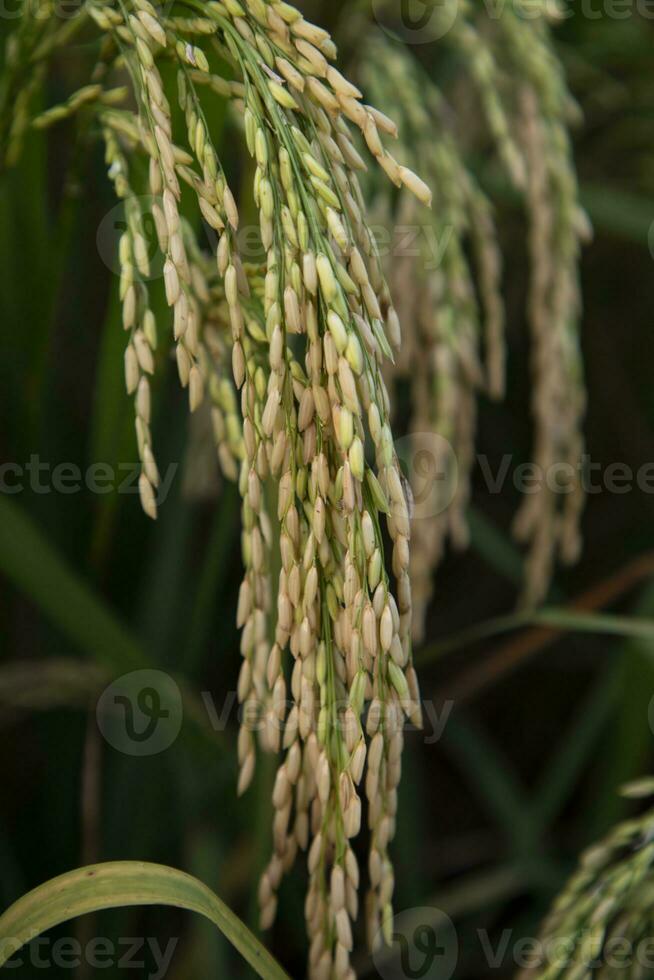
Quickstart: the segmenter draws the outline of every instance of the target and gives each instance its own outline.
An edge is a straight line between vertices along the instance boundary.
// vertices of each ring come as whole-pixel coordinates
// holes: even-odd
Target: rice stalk
[[[365,165],[353,142],[352,123],[386,174],[429,206],[432,192],[413,171],[397,162],[383,144],[396,130],[387,117],[361,102],[361,93],[334,67],[335,47],[328,34],[286,3],[185,0],[192,17],[171,17],[147,1],[89,4],[86,10],[102,36],[105,67],[94,83],[31,121],[39,128],[64,119],[82,107],[98,117],[111,182],[124,205],[127,227],[118,245],[127,391],[134,396],[142,505],[149,517],[156,518],[158,473],[151,440],[151,380],[158,368],[162,335],[172,334],[178,373],[192,412],[208,399],[219,458],[227,475],[237,477],[243,503],[242,549],[245,572],[237,606],[243,662],[237,687],[244,719],[239,738],[239,793],[251,783],[258,748],[283,754],[273,793],[273,854],[259,886],[262,926],[269,927],[275,916],[279,883],[302,849],[308,851],[309,885],[306,906],[311,977],[352,977],[353,920],[357,919],[360,870],[351,844],[362,828],[362,795],[368,804],[370,886],[364,911],[371,944],[390,932],[394,878],[388,850],[395,831],[404,715],[420,725],[420,699],[412,659],[408,505],[393,440],[382,363],[400,343],[398,320],[369,226],[358,176]],[[207,89],[231,99],[256,169],[252,191],[265,259],[261,266],[244,264],[238,253],[239,210],[214,144],[202,94]],[[156,324],[149,299],[150,260],[145,236],[143,204],[131,177],[138,160],[145,160],[170,322]],[[180,211],[182,184],[190,187],[203,220],[217,237],[215,255],[207,261]],[[174,134],[170,98],[159,65],[172,62],[185,126]],[[135,108],[119,108],[109,80],[128,75]],[[386,569],[382,524],[388,528],[395,588]],[[217,55],[229,64],[235,78],[225,79],[210,67]]]

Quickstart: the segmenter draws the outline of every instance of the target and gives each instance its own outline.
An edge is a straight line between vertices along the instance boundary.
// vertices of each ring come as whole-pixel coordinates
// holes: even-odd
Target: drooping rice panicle
[[[402,120],[407,137],[399,151],[413,167],[430,176],[436,205],[428,217],[420,214],[410,196],[399,197],[391,221],[410,242],[403,255],[401,244],[394,242],[388,262],[393,293],[398,297],[398,311],[404,327],[402,346],[387,373],[396,381],[410,378],[412,401],[410,429],[415,441],[410,457],[426,458],[426,471],[420,479],[433,496],[433,504],[416,512],[421,527],[412,544],[411,571],[414,601],[414,637],[422,638],[427,607],[432,594],[434,569],[441,559],[448,536],[458,548],[467,545],[467,510],[474,453],[477,396],[481,391],[500,398],[504,388],[504,310],[500,287],[501,261],[491,207],[467,169],[448,125],[446,106],[438,90],[425,79],[404,52],[378,34],[366,44],[361,72],[367,85],[384,108]],[[433,141],[433,120],[443,126],[437,142]],[[434,432],[443,439],[429,438]]]
[[[528,309],[532,346],[532,412],[534,420],[534,460],[542,477],[538,492],[525,497],[515,521],[515,535],[528,545],[523,600],[532,605],[544,598],[557,560],[574,561],[580,549],[579,521],[584,499],[581,475],[584,442],[581,432],[585,401],[579,343],[578,251],[588,225],[579,207],[567,133],[574,111],[549,41],[546,5],[527,20],[507,10],[496,21],[466,2],[441,42],[460,56],[480,95],[479,122],[458,133],[456,113],[433,82],[425,77],[407,51],[380,33],[371,36],[357,62],[362,80],[385,110],[399,120],[406,135],[397,155],[428,177],[437,202],[429,221],[419,220],[410,201],[399,198],[388,216],[395,227],[414,233],[408,257],[392,251],[388,265],[404,328],[402,349],[390,374],[411,380],[414,448],[409,455],[415,460],[429,459],[428,470],[415,481],[431,488],[430,507],[417,510],[420,530],[411,549],[415,639],[421,639],[436,568],[448,537],[456,547],[466,546],[471,467],[475,457],[476,402],[479,392],[501,397],[504,385],[504,307],[500,281],[502,262],[493,211],[466,164],[465,153],[475,149],[481,121],[489,131],[507,175],[525,201],[530,229],[531,282]],[[553,471],[567,475],[559,487],[553,486]],[[424,451],[429,433],[444,437],[430,440],[428,452]],[[525,81],[521,88],[512,82],[517,76]]]
[[[525,600],[532,604],[544,599],[557,556],[567,563],[575,562],[581,549],[579,522],[584,503],[582,464],[584,445],[582,426],[586,401],[579,338],[581,304],[578,271],[580,242],[589,235],[588,221],[579,204],[566,124],[574,110],[541,22],[536,24],[535,37],[526,35],[520,20],[512,15],[502,20],[502,32],[524,84],[519,91],[520,136],[529,165],[527,195],[531,225],[530,240],[532,271],[529,300],[529,312],[532,337],[533,414],[535,423],[534,458],[541,472],[548,475],[537,494],[526,498],[516,520],[516,534],[530,543]],[[551,478],[555,469],[560,476],[556,482]]]
[[[157,329],[154,315],[149,306],[147,281],[150,274],[150,264],[140,201],[130,185],[128,163],[110,126],[106,125],[104,131],[106,153],[105,157],[117,196],[124,202],[127,227],[119,241],[120,281],[120,298],[122,302],[122,322],[129,339],[125,352],[125,380],[128,393],[135,395],[135,418],[137,442],[141,467],[139,490],[143,509],[153,520],[157,515],[156,490],[159,483],[159,473],[153,453],[150,424],[151,418],[151,398],[150,379],[155,369],[155,352],[157,345]]]
[[[357,175],[364,165],[350,136],[348,118],[360,129],[371,152],[391,178],[429,204],[431,193],[413,172],[399,164],[385,151],[380,134],[395,135],[389,119],[362,103],[360,94],[330,63],[335,52],[327,35],[284,4],[208,4],[200,21],[167,21],[160,11],[142,0],[132,9],[115,10],[106,22],[136,89],[139,119],[112,109],[106,116],[150,157],[149,191],[164,265],[165,296],[172,309],[178,371],[195,409],[205,389],[209,390],[219,448],[228,469],[241,456],[238,480],[243,500],[243,553],[245,569],[238,610],[243,660],[238,686],[245,717],[239,739],[240,793],[248,787],[256,761],[255,730],[263,750],[285,752],[274,789],[273,856],[261,882],[262,924],[272,923],[280,879],[301,849],[308,848],[310,879],[306,911],[311,940],[310,975],[351,976],[352,923],[357,916],[359,869],[350,843],[363,823],[359,786],[371,751],[365,784],[371,840],[371,886],[365,909],[371,937],[390,922],[393,876],[387,849],[394,833],[402,738],[402,711],[420,723],[419,693],[411,661],[408,508],[389,423],[389,401],[380,365],[399,339],[397,319],[366,217]],[[242,265],[237,248],[238,211],[214,148],[199,94],[198,74],[242,111],[247,145],[256,167],[253,192],[266,262],[261,270]],[[217,237],[216,260],[219,296],[194,254],[179,213],[180,179],[194,190],[203,219]],[[178,100],[185,119],[187,152],[173,137],[170,106],[155,60],[164,53],[178,61]],[[203,51],[176,34],[185,30],[208,40],[229,60],[240,82],[217,79]],[[234,403],[224,376],[215,378],[228,337],[234,382],[241,395],[242,439],[233,421]],[[132,232],[124,244],[126,318],[131,327]],[[384,515],[390,533],[397,601],[385,568],[381,524]],[[374,462],[365,460],[366,439],[374,446]],[[366,702],[373,704],[365,728],[362,721]],[[210,313],[212,287],[220,312]],[[144,486],[144,502],[152,509],[152,495]]]
[[[172,11],[143,0],[84,4],[84,22],[99,33],[100,55],[88,85],[34,118],[31,102],[47,64],[69,35],[50,18],[25,22],[15,39],[17,56],[0,99],[0,143],[4,160],[14,161],[30,122],[41,129],[80,113],[100,122],[111,180],[125,208],[126,228],[119,243],[121,316],[127,333],[126,382],[135,399],[141,498],[146,513],[155,517],[158,473],[152,450],[150,377],[156,367],[155,350],[171,347],[192,413],[205,404],[223,474],[237,481],[242,501],[243,576],[237,610],[242,660],[237,686],[243,717],[238,739],[239,793],[251,785],[258,751],[282,753],[272,793],[273,852],[259,885],[262,926],[273,924],[281,879],[306,850],[309,875],[305,912],[309,937],[309,975],[318,980],[355,977],[351,963],[361,875],[354,843],[367,821],[369,845],[364,919],[371,946],[391,935],[394,881],[390,847],[395,833],[405,718],[421,724],[420,694],[412,661],[411,504],[394,443],[388,386],[392,356],[400,373],[416,361],[413,431],[442,427],[455,448],[463,475],[452,506],[418,538],[412,570],[418,593],[417,634],[430,596],[432,567],[447,535],[464,544],[477,393],[502,394],[504,370],[500,261],[491,207],[464,165],[464,151],[447,132],[436,144],[431,137],[432,120],[445,118],[445,102],[404,59],[392,56],[362,73],[366,89],[379,94],[406,126],[406,146],[388,152],[399,131],[389,115],[364,102],[362,93],[335,67],[336,47],[327,33],[282,0],[185,0]],[[483,115],[504,166],[528,195],[534,244],[554,246],[548,265],[537,265],[530,305],[539,369],[534,399],[542,458],[575,457],[580,409],[575,365],[574,188],[569,170],[556,168],[568,156],[560,123],[562,89],[541,79],[546,40],[537,28],[538,58],[518,29],[506,37],[525,76],[519,99],[504,99],[496,40],[478,29],[466,4],[450,39],[479,85]],[[405,261],[391,269],[389,285],[360,182],[371,158],[390,181],[402,222],[428,224],[438,241],[454,230],[437,269],[426,266],[415,290]],[[251,160],[244,188],[231,187],[216,148],[208,98],[224,98]],[[522,519],[527,537],[544,512],[561,551],[573,555],[579,496],[562,508],[548,500]],[[155,325],[149,298],[150,263],[143,220],[150,210],[171,323]],[[240,212],[256,211],[261,260],[247,264],[239,253]],[[552,560],[536,539],[529,566],[532,596],[542,590]],[[553,366],[566,368],[556,402],[557,442],[551,442]],[[542,209],[547,191],[557,199],[554,225]],[[147,200],[138,190],[141,162],[147,163]],[[18,70],[24,54],[34,64],[30,81]],[[200,224],[212,246],[208,257],[194,230]],[[545,273],[552,290],[545,314],[541,286]],[[190,199],[196,221],[183,217]]]
[[[579,346],[580,299],[578,277],[578,258],[581,242],[589,233],[588,221],[580,206],[567,129],[577,113],[565,85],[561,67],[551,48],[548,23],[557,16],[556,6],[543,3],[528,20],[509,8],[488,27],[486,41],[477,30],[476,43],[494,52],[497,79],[492,88],[505,91],[506,110],[522,162],[517,170],[505,160],[517,186],[524,188],[530,231],[531,280],[528,309],[532,343],[532,413],[535,425],[533,457],[541,476],[537,493],[525,497],[515,521],[515,534],[529,545],[525,574],[524,602],[531,605],[545,598],[557,557],[566,563],[575,562],[581,548],[579,524],[584,502],[582,473],[584,442],[582,428],[585,405],[583,370]],[[453,37],[466,33],[462,18],[457,21]],[[500,65],[504,66],[505,83],[502,87]],[[493,131],[493,114],[485,112]],[[517,78],[522,82],[517,86],[511,81]]]

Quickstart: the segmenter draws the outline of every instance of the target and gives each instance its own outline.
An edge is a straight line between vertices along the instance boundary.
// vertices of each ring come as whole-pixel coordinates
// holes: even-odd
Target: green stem
[[[524,627],[531,626],[543,627],[557,631],[574,632],[632,637],[654,642],[654,619],[638,619],[610,614],[584,613],[551,607],[538,610],[521,612],[484,621],[423,649],[416,659],[419,664],[433,662],[441,657],[483,640]]]

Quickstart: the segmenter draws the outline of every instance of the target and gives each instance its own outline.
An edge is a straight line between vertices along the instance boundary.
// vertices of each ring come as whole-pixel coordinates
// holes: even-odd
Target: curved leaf
[[[0,967],[20,948],[36,936],[54,926],[86,913],[123,906],[165,905],[197,912],[213,922],[263,980],[289,980],[288,976],[260,942],[231,910],[206,886],[196,878],[170,867],[142,862],[112,862],[80,868],[50,880],[31,891],[15,903],[0,916]]]

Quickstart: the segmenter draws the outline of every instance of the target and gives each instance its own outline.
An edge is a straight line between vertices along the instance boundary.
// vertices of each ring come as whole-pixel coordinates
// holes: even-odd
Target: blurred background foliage
[[[254,925],[253,888],[269,848],[270,763],[260,765],[254,789],[241,801],[235,800],[235,712],[217,733],[198,702],[200,691],[210,692],[219,714],[234,689],[240,660],[234,614],[240,571],[237,492],[220,481],[200,430],[187,442],[187,412],[171,369],[158,395],[154,430],[161,468],[177,467],[157,525],[143,516],[135,493],[38,493],[26,478],[21,493],[0,493],[0,704],[2,793],[0,799],[0,905],[5,906],[39,882],[85,862],[133,858],[173,864],[199,876]],[[509,532],[519,496],[509,480],[501,494],[490,494],[476,466],[471,514],[472,542],[467,554],[449,554],[439,571],[420,668],[423,693],[439,714],[454,702],[441,739],[409,735],[396,844],[397,909],[435,905],[449,912],[460,931],[459,977],[510,976],[516,971],[509,946],[499,968],[489,970],[476,930],[488,928],[494,947],[507,927],[518,938],[535,935],[540,919],[584,847],[634,807],[616,795],[624,780],[651,771],[653,734],[648,711],[654,688],[654,643],[635,621],[654,618],[654,494],[639,491],[591,494],[584,519],[585,552],[576,567],[557,576],[548,603],[606,615],[605,619],[566,618],[487,638],[465,630],[514,610],[522,564]],[[44,464],[132,466],[136,460],[130,403],[124,393],[117,277],[111,268],[117,216],[99,145],[81,119],[44,134],[31,134],[20,167],[0,176],[1,458],[24,467],[34,455]],[[596,232],[582,259],[583,343],[589,394],[587,452],[603,469],[618,461],[635,470],[654,459],[651,316],[654,308],[654,76],[650,68],[654,23],[631,5],[617,20],[599,3],[570,11],[556,33],[558,50],[585,119],[573,135],[582,196]],[[495,471],[505,453],[527,462],[530,450],[528,346],[523,322],[526,269],[523,214],[490,165],[481,160],[473,168],[497,201],[505,256],[505,289],[509,312],[508,396],[502,405],[482,404],[478,448]],[[145,665],[171,671],[189,694],[182,735],[168,751],[144,759],[118,753],[99,736],[93,708],[108,679]],[[80,921],[77,936],[180,936],[169,978],[250,975],[217,932],[172,911],[119,911]],[[294,977],[303,972],[302,883],[297,875],[283,885],[279,917],[268,943]],[[90,55],[81,44],[57,62],[41,97],[44,107],[58,102],[84,82]],[[306,16],[343,34],[349,2],[299,4]],[[222,149],[229,174],[246,169],[216,100],[215,130],[225,125]],[[416,48],[415,54],[434,79],[445,70],[438,41]],[[0,17],[0,33],[12,28],[13,8]],[[356,64],[357,36],[346,43]],[[362,959],[361,976],[377,975]],[[33,976],[28,964],[13,975]]]

